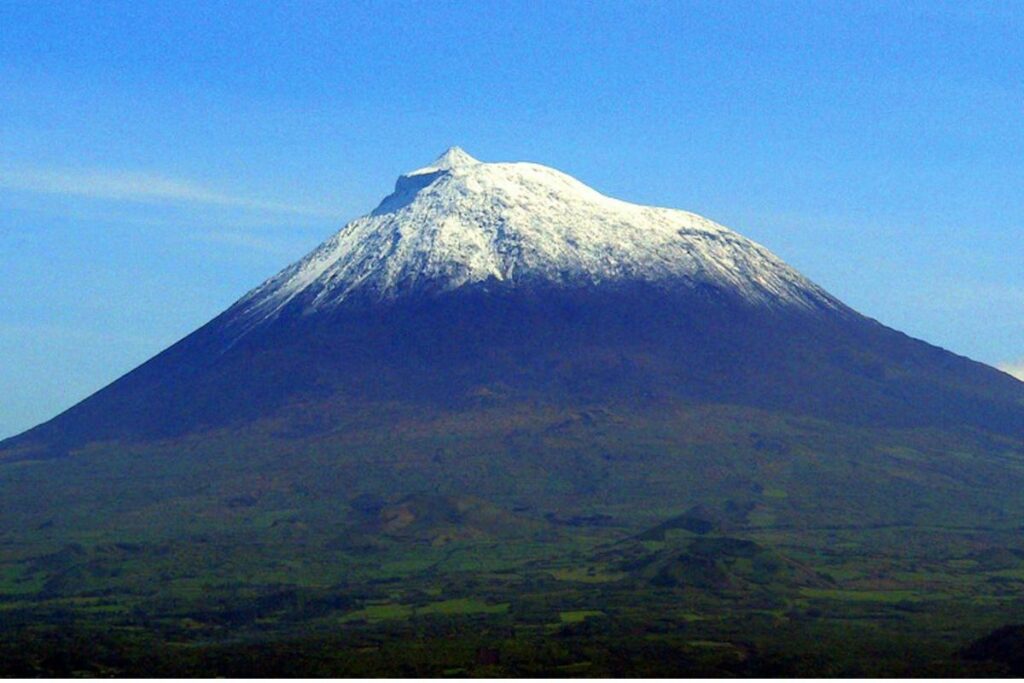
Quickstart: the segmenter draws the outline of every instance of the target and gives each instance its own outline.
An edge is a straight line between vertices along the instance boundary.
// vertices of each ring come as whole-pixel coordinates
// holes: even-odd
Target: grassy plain
[[[1024,499],[1019,494],[1024,466],[1018,443],[966,432],[954,439],[924,431],[881,432],[769,414],[702,407],[663,415],[523,410],[450,416],[395,415],[391,437],[347,428],[330,437],[274,441],[274,426],[143,447],[97,446],[59,460],[5,462],[0,467],[0,670],[5,675],[551,676],[1002,675],[1014,672],[1013,645],[965,650],[1000,627],[1024,621]]]

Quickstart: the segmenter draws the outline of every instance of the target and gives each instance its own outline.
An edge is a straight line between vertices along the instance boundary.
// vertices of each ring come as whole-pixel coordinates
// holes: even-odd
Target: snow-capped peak
[[[809,309],[840,308],[841,304],[763,247],[714,222],[686,211],[636,205],[607,197],[556,169],[530,163],[483,163],[456,147],[452,147],[431,164],[399,177],[394,190],[372,213],[350,222],[318,248],[245,296],[232,309],[251,325],[275,316],[286,307],[297,307],[303,313],[332,308],[355,296],[386,301],[414,292],[440,293],[473,284],[492,282],[526,286],[535,283],[578,286],[623,281],[639,281],[668,286],[710,287],[731,292],[755,305]]]
[[[468,154],[460,147],[456,146],[452,146],[430,164],[425,167],[404,175],[413,176],[435,173],[439,171],[449,171],[458,168],[462,168],[472,166],[480,163],[479,161]]]

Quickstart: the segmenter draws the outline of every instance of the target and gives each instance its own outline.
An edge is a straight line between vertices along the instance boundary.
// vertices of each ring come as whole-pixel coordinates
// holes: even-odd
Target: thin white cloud
[[[1024,381],[1024,358],[1018,360],[997,365],[999,369],[1023,381]]]
[[[76,196],[107,200],[161,203],[188,203],[212,205],[274,213],[313,216],[334,216],[338,213],[331,209],[260,200],[221,193],[190,181],[143,173],[99,170],[33,169],[0,169],[0,188],[27,192]]]
[[[275,239],[271,237],[252,234],[248,232],[224,230],[216,230],[197,233],[191,237],[198,241],[232,247],[239,247],[250,250],[297,258],[317,245],[315,241],[301,241],[293,239]]]

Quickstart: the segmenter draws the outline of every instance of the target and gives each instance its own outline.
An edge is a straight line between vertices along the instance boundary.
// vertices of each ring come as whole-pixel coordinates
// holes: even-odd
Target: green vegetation
[[[604,616],[603,612],[596,610],[576,610],[572,611],[565,611],[560,613],[560,619],[562,623],[578,623],[584,621],[590,617],[595,617]]]
[[[404,605],[387,603],[379,605],[369,605],[362,609],[347,614],[342,617],[342,622],[355,622],[360,621],[377,622],[393,620],[401,620],[409,618],[413,613],[413,608],[408,605]]]
[[[355,430],[283,453],[268,423],[263,432],[219,435],[143,449],[100,447],[58,460],[0,464],[0,671],[7,675],[550,676],[665,675],[745,676],[1004,675],[1016,666],[1014,633],[968,651],[972,644],[1024,615],[1024,502],[1017,487],[1024,467],[1013,443],[964,433],[960,451],[945,455],[931,433],[879,433],[750,411],[743,414],[706,407],[662,415],[594,415],[586,429],[554,409],[440,417],[396,415],[393,428],[405,445]],[[451,476],[449,488],[426,484]]]
[[[901,556],[887,550],[887,530],[832,531],[837,542],[827,552],[797,543],[801,535],[751,529],[744,536],[715,532],[651,541],[614,529],[602,537],[567,538],[542,527],[537,538],[518,540],[519,562],[494,559],[494,539],[420,545],[381,538],[374,544],[299,556],[294,549],[254,548],[247,544],[204,546],[203,541],[69,547],[2,567],[4,596],[0,606],[0,660],[6,675],[422,675],[596,676],[609,675],[999,675],[1009,672],[1013,645],[975,649],[977,656],[963,655],[970,644],[1018,618],[1024,608],[1024,556],[1017,538],[994,530],[986,534],[990,543],[1006,543],[1004,553],[977,549],[977,530],[963,537],[959,556],[947,560],[926,553]],[[952,545],[951,529],[930,532]],[[858,554],[836,550],[855,540]],[[784,549],[765,545],[787,537]]]

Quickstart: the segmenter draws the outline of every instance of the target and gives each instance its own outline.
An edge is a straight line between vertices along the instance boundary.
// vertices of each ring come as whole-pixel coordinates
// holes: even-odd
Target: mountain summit
[[[474,285],[496,287],[550,285],[577,287],[614,283],[649,283],[665,288],[714,289],[758,306],[840,310],[841,304],[763,247],[714,222],[686,211],[642,206],[607,197],[556,169],[530,163],[483,163],[456,147],[451,148],[429,165],[399,177],[394,190],[373,212],[348,224],[318,248],[246,296],[233,309],[236,314],[254,323],[273,317],[285,309],[305,313],[332,308],[351,300],[384,301],[410,295],[443,292]]]

